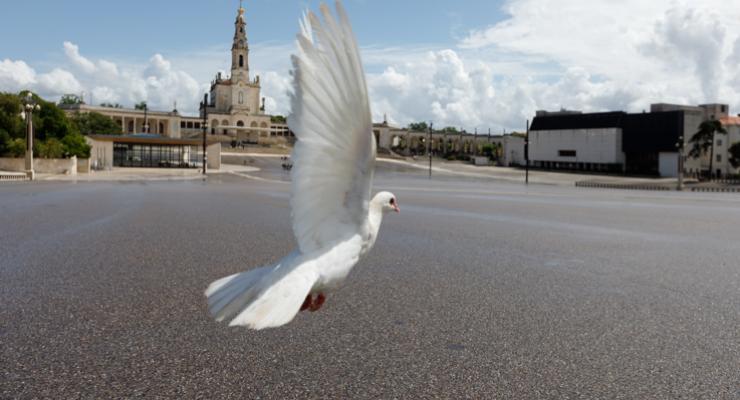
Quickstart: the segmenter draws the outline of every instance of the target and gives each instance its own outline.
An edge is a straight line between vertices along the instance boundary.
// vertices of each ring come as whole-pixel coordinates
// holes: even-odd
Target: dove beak
[[[394,210],[396,213],[400,213],[400,207],[396,204],[394,204]]]

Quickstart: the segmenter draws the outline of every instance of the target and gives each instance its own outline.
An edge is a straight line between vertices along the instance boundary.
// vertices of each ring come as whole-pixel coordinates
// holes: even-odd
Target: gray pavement
[[[223,174],[207,179],[158,182],[44,182],[0,185],[0,398],[513,398],[740,399],[740,196],[733,194],[660,193],[516,184],[444,175],[428,182],[420,172],[382,166],[375,187],[395,191],[403,212],[387,217],[374,251],[358,265],[345,286],[331,296],[319,313],[299,315],[293,323],[281,329],[258,332],[227,328],[209,320],[202,292],[210,281],[247,268],[274,263],[294,248],[289,216],[287,175],[270,167],[242,176]]]

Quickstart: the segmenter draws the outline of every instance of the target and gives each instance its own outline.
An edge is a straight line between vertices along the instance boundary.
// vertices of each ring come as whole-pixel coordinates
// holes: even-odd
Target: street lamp
[[[433,141],[433,122],[430,121],[428,129],[428,145],[429,167],[429,177],[431,180],[432,176],[432,169],[433,147],[432,149]]]
[[[684,160],[684,137],[679,135],[678,142],[676,143],[676,147],[678,151],[678,183],[677,190],[682,192],[683,188],[683,180],[684,166],[683,168]]]
[[[145,103],[144,103],[145,119],[143,127],[144,133],[149,133],[148,114],[148,105]]]
[[[35,180],[35,175],[33,161],[33,111],[40,111],[40,105],[38,105],[30,92],[29,91],[23,100],[23,107],[22,118],[26,119],[27,127],[26,149],[25,164],[26,174],[30,180]]]
[[[204,98],[200,105],[200,109],[203,120],[202,123],[202,142],[203,162],[203,166],[202,170],[204,175],[208,174],[207,173],[207,145],[206,141],[207,129],[207,114],[208,98],[208,94],[204,94]]]
[[[525,173],[525,184],[528,185],[529,183],[529,174],[530,160],[529,155],[530,135],[530,122],[531,121],[527,120],[526,125],[526,129],[525,146],[524,153],[526,166]]]

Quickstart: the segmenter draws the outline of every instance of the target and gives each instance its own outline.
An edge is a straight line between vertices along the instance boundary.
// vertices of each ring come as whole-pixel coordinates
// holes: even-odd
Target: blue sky
[[[729,104],[733,113],[740,113],[740,9],[723,0],[495,0],[344,0],[361,48],[375,120],[387,115],[391,123],[402,125],[415,121],[434,121],[436,126],[454,126],[483,131],[521,130],[537,110],[575,109],[588,112],[618,110],[638,112],[657,102],[692,104],[716,102]],[[7,1],[3,3],[0,29],[0,91],[33,90],[52,100],[66,93],[83,93],[95,103],[114,102],[129,106],[144,99],[155,109],[171,110],[176,101],[181,112],[193,113],[216,72],[229,69],[231,41],[238,0],[131,0],[127,1],[85,0]],[[307,8],[317,10],[318,0],[246,0],[251,73],[260,75],[269,113],[289,114],[288,93],[291,88],[289,59],[300,15]]]
[[[24,41],[3,40],[0,44],[0,57],[25,60],[32,63],[45,62],[57,55],[62,56],[62,41],[71,41],[93,56],[105,58],[148,59],[154,53],[168,54],[228,45],[233,31],[233,21],[239,2],[235,0],[147,0],[108,1],[100,0],[34,0],[33,2],[7,1],[3,5],[3,14],[0,33],[5,38],[12,38],[26,32]],[[502,19],[501,1],[481,0],[450,1],[446,0],[408,1],[377,0],[346,0],[345,5],[352,16],[355,30],[360,44],[387,46],[421,44],[451,46],[471,29],[485,27]],[[296,32],[298,18],[307,7],[317,9],[318,1],[265,0],[246,0],[244,4],[247,11],[250,40],[256,43],[292,41]]]

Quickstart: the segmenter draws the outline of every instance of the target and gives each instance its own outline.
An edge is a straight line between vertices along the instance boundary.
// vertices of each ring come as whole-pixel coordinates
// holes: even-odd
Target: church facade
[[[219,72],[211,85],[209,103],[207,110],[211,133],[233,137],[240,141],[258,142],[260,138],[265,138],[270,136],[271,117],[265,113],[264,99],[261,95],[260,77],[251,78],[249,66],[249,44],[247,38],[247,27],[244,8],[240,7],[235,23],[235,30],[231,52],[232,57],[230,78],[225,79]]]

